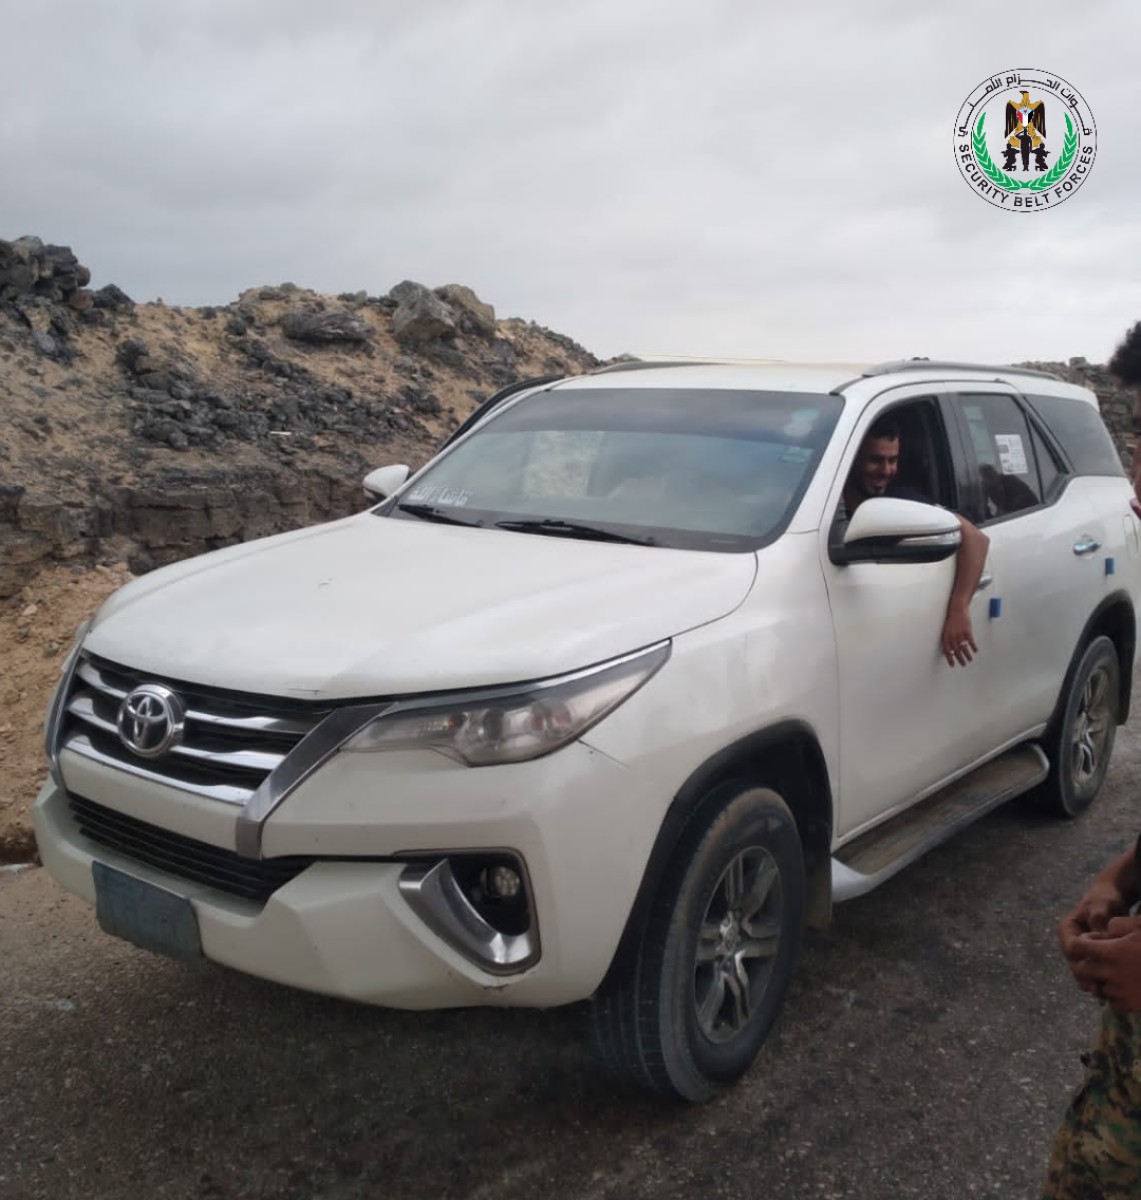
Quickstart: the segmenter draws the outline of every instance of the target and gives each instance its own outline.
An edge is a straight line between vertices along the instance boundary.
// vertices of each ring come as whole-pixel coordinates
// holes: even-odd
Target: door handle
[[[1090,554],[1095,552],[1101,548],[1101,544],[1099,540],[1089,535],[1083,535],[1081,539],[1074,543],[1072,548],[1075,555],[1082,556]]]
[[[990,587],[993,582],[993,575],[988,572],[983,572],[980,577],[975,589],[976,593]]]

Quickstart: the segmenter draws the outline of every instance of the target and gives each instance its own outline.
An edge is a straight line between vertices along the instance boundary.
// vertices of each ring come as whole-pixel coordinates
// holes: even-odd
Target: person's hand
[[[1113,917],[1103,930],[1080,934],[1072,940],[1070,952],[1067,956],[1072,972],[1081,989],[1106,1001],[1117,1011],[1124,1013],[1141,1011],[1141,917]]]
[[[971,662],[973,655],[979,653],[974,637],[968,605],[951,605],[948,610],[942,632],[941,645],[942,652],[949,666],[964,666]]]
[[[1117,885],[1099,877],[1089,888],[1076,907],[1064,916],[1057,926],[1057,933],[1063,954],[1076,980],[1083,990],[1095,995],[1096,989],[1092,983],[1086,983],[1075,967],[1085,955],[1086,945],[1078,940],[1091,935],[1096,937],[1104,935],[1115,918],[1120,919],[1129,907],[1128,902]]]
[[[1123,917],[1127,912],[1131,902],[1123,893],[1121,887],[1115,882],[1099,877],[1090,886],[1077,905],[1059,924],[1059,937],[1068,923],[1072,923],[1075,934],[1094,932],[1104,933],[1112,919]],[[1063,938],[1063,950],[1065,953],[1065,943]]]

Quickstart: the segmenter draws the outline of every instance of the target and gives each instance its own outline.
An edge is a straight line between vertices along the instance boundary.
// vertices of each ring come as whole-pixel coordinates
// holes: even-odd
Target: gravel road
[[[1074,824],[1054,824],[1011,804],[870,895],[840,908],[831,931],[810,937],[786,1010],[754,1069],[737,1088],[703,1107],[681,1107],[618,1088],[596,1068],[582,1039],[577,1011],[463,1011],[416,1014],[365,1008],[292,991],[215,967],[191,968],[146,954],[100,933],[87,906],[63,893],[41,869],[0,872],[0,1195],[11,1200],[239,1200],[588,1198],[765,1197],[771,1200],[1034,1199],[1053,1130],[1081,1071],[1078,1057],[1093,1032],[1097,1006],[1074,987],[1054,946],[1054,922],[1099,868],[1138,835],[1134,780],[1141,769],[1141,714],[1120,734],[1110,779],[1094,810]]]

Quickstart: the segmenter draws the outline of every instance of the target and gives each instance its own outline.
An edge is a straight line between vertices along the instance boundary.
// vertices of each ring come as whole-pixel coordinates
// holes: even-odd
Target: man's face
[[[897,473],[899,457],[899,438],[867,438],[861,448],[855,467],[855,480],[860,491],[867,496],[882,496]]]

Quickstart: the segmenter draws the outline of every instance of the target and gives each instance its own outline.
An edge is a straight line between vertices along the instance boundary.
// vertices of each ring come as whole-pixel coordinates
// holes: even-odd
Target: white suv
[[[95,904],[102,928],[155,951],[211,960],[297,987],[389,1006],[558,1005],[589,998],[595,1043],[612,1069],[658,1091],[700,1100],[749,1068],[785,997],[804,925],[826,924],[832,903],[867,891],[964,824],[1021,791],[1073,816],[1097,795],[1130,694],[1141,564],[1133,496],[1091,393],[1038,372],[914,360],[874,367],[633,361],[580,377],[530,382],[495,395],[419,474],[384,467],[365,482],[379,505],[348,519],[223,550],[151,573],[112,596],[77,640],[47,719],[51,774],[34,807],[41,856],[60,884]],[[948,668],[939,644],[961,530],[955,511],[986,529],[990,555],[970,610],[979,652],[969,667]],[[933,501],[870,498],[845,522],[842,494],[863,436],[888,411],[902,433],[899,481]]]

